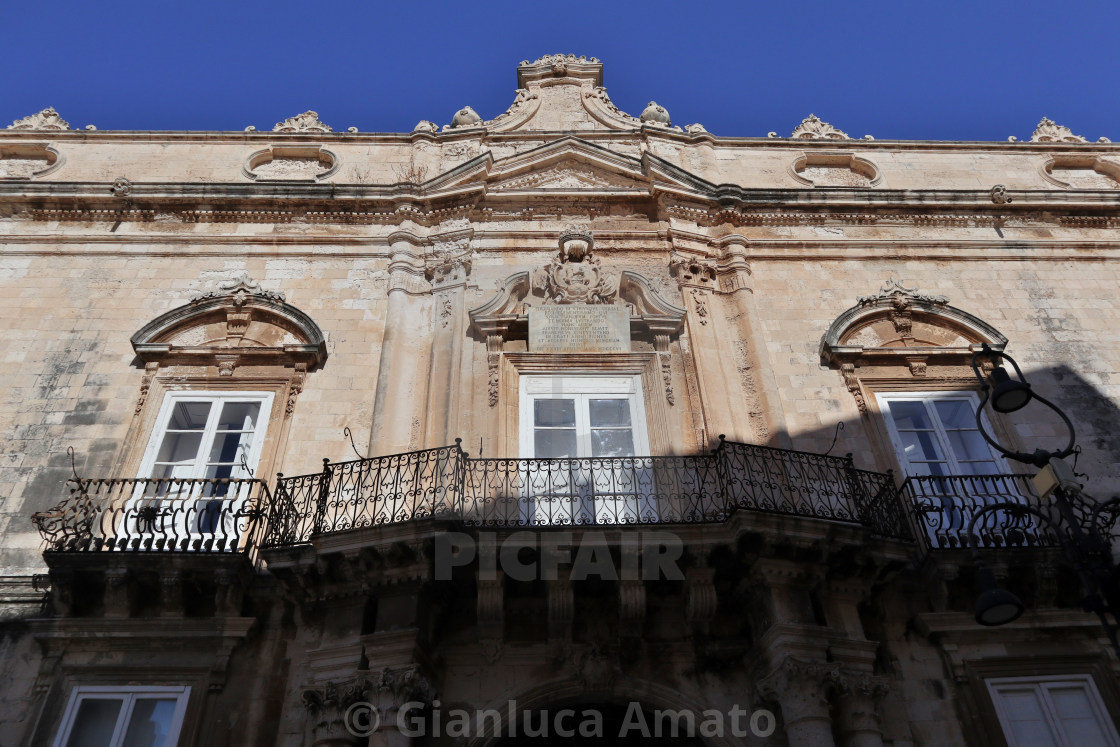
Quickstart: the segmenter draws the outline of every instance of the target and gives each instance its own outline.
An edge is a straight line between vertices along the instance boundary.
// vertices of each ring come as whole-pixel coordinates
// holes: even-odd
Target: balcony
[[[72,479],[70,496],[52,510],[33,514],[32,520],[45,540],[48,552],[165,552],[244,553],[259,545],[265,508],[272,502],[267,485],[256,479],[197,479],[152,478],[148,479]]]
[[[546,459],[473,459],[457,445],[378,458],[324,464],[323,472],[278,479],[263,545],[278,548],[305,543],[316,536],[393,523],[435,518],[477,527],[544,527],[722,523],[737,511],[753,511],[806,517],[863,526],[885,537],[906,538],[910,534],[890,475],[855,469],[850,459],[722,441],[711,454],[690,456]]]
[[[909,507],[914,517],[919,541],[925,552],[969,548],[985,549],[1006,548],[1056,548],[1061,544],[1051,526],[1025,511],[1016,511],[1015,506],[1034,509],[1056,521],[1059,517],[1050,500],[1039,496],[1030,477],[1025,475],[1004,474],[937,477],[933,476],[909,477],[899,491],[903,504]],[[1095,502],[1083,496],[1071,498],[1075,514],[1083,526],[1088,526],[1092,519]],[[974,517],[981,508],[1009,504],[1008,508],[986,512],[972,529],[972,537],[968,536]],[[1116,515],[1098,516],[1104,536],[1109,537]]]

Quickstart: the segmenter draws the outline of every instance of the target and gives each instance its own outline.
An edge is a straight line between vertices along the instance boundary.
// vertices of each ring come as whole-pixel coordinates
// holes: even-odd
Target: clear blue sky
[[[420,118],[447,124],[456,109],[468,103],[487,119],[503,111],[513,99],[516,62],[558,52],[597,56],[605,63],[605,83],[616,105],[636,116],[652,98],[668,109],[676,125],[700,122],[716,135],[763,136],[772,129],[785,137],[811,111],[854,137],[1003,141],[1011,134],[1026,139],[1044,114],[1087,138],[1120,140],[1120,100],[1116,78],[1120,70],[1120,4],[1117,0],[820,2],[809,0],[750,2],[587,2],[568,0],[503,2],[313,2],[213,0],[118,2],[6,0],[0,34],[6,72],[0,85],[0,126],[52,105],[76,128],[92,123],[100,129],[240,130],[251,124],[261,129],[310,108],[337,130],[409,131]]]

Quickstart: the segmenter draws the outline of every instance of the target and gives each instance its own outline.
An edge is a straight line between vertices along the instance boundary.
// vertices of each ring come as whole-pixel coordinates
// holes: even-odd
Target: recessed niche
[[[62,165],[63,160],[60,152],[48,145],[40,143],[19,143],[17,144],[0,144],[0,179],[29,179],[43,176],[54,171]]]
[[[258,181],[296,181],[313,182],[324,181],[338,171],[339,160],[334,154],[321,146],[313,145],[299,146],[275,146],[253,153],[246,161],[242,170],[245,177]]]
[[[1046,160],[1040,168],[1040,173],[1046,181],[1062,188],[1080,190],[1120,189],[1120,164],[1108,161],[1098,156],[1085,154],[1069,154],[1067,155],[1056,155]]]
[[[875,164],[868,160],[847,152],[818,152],[816,153],[802,153],[791,165],[789,169],[791,176],[800,183],[812,187],[832,187],[865,188],[880,186],[882,179],[879,170]]]

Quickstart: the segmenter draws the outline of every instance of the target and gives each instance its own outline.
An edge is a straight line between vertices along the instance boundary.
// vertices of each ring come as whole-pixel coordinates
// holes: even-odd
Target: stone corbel
[[[235,354],[227,355],[215,355],[214,357],[219,376],[232,376],[236,367],[240,361],[240,356]]]
[[[162,595],[160,611],[160,616],[177,618],[184,616],[182,573],[178,568],[169,568],[160,571],[159,577]]]
[[[862,415],[866,415],[868,411],[867,403],[861,388],[859,379],[856,373],[856,367],[854,363],[846,362],[841,364],[841,371],[846,387],[853,396],[856,402],[858,410]]]
[[[144,376],[142,376],[139,395],[135,409],[135,414],[139,414],[142,410],[147,399],[151,385],[154,380],[159,368],[159,362],[151,361],[145,364]]]

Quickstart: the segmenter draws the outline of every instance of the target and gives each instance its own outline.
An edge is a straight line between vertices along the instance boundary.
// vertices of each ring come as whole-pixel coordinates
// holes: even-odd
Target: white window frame
[[[635,456],[649,456],[649,446],[643,395],[640,376],[554,375],[522,375],[519,384],[519,423],[520,451],[523,458],[535,458],[534,438],[533,402],[537,399],[571,398],[577,400],[576,415],[576,430],[579,458],[591,458],[591,441],[587,401],[593,398],[626,398],[629,402]]]
[[[891,402],[902,400],[921,400],[925,405],[928,413],[934,410],[927,403],[937,400],[966,400],[974,412],[979,402],[975,393],[970,391],[943,390],[945,391],[892,392],[876,392],[876,398],[890,437],[893,448],[906,476],[911,476],[911,464],[906,455],[905,449],[890,409]],[[966,466],[962,467],[947,437],[939,417],[934,411],[931,421],[934,425],[934,433],[943,454],[950,476],[971,475]],[[1010,474],[1011,472],[1003,456],[985,442],[993,461],[1000,470],[999,474]],[[981,412],[981,416],[986,431],[990,433],[991,429],[985,413]]]
[[[237,537],[237,519],[251,493],[251,484],[241,483],[237,489],[230,488],[222,497],[210,497],[206,492],[205,471],[207,458],[213,443],[219,409],[213,404],[234,401],[255,401],[261,404],[252,444],[244,461],[254,475],[262,451],[275,394],[273,392],[230,390],[217,391],[199,390],[166,392],[139,469],[139,481],[120,515],[126,534],[138,533],[177,542],[203,540],[213,537],[231,540]],[[143,480],[152,477],[157,455],[174,409],[179,402],[208,402],[212,404],[192,475],[172,478],[172,482],[160,489],[162,494],[152,494],[152,484]],[[155,508],[161,517],[149,526],[140,519],[144,511]],[[187,488],[181,483],[176,487],[175,480],[200,480]],[[187,507],[186,503],[192,500],[208,506]],[[205,510],[206,522],[213,522],[213,526],[201,526]],[[222,503],[217,510],[212,507],[214,500]],[[235,479],[250,479],[250,474],[245,474]],[[167,501],[174,501],[171,510],[167,510]],[[232,551],[237,548],[230,543],[228,549]]]
[[[180,402],[196,401],[213,403],[234,400],[257,401],[261,403],[259,419],[252,444],[245,460],[251,471],[255,469],[262,451],[274,397],[274,392],[256,391],[206,391],[187,390],[166,393],[158,415],[140,466],[139,478],[151,478],[156,458],[175,406]],[[204,478],[205,458],[213,442],[218,411],[212,408],[207,425],[203,432],[199,455],[192,478]]]
[[[1092,678],[1087,675],[1064,675],[1066,676],[992,678],[984,680],[994,707],[1008,747],[1021,747],[1015,738],[1003,698],[1003,691],[1031,689],[1037,692],[1043,708],[1042,720],[1049,726],[1054,743],[1062,747],[1086,747],[1074,743],[1065,733],[1049,695],[1049,690],[1057,687],[1068,688],[1073,687],[1082,689],[1107,742],[1096,747],[1120,747],[1120,736]]]
[[[58,732],[51,747],[65,747],[69,739],[82,701],[95,699],[108,700],[122,700],[122,706],[109,747],[118,747],[122,744],[135,702],[139,698],[161,696],[169,700],[172,695],[176,701],[176,707],[169,727],[167,747],[174,747],[178,742],[191,690],[190,686],[78,686],[73,689]]]
[[[641,379],[640,375],[558,375],[530,374],[521,376],[519,382],[519,443],[522,459],[545,459],[535,455],[534,402],[539,399],[576,399],[576,432],[578,456],[568,459],[557,459],[555,464],[542,468],[549,470],[545,482],[556,492],[545,499],[530,489],[521,498],[522,519],[534,524],[577,523],[591,519],[594,523],[611,524],[638,521],[640,497],[637,493],[603,495],[595,492],[594,501],[590,501],[592,490],[585,487],[599,482],[598,463],[591,461],[591,431],[588,404],[589,399],[625,399],[629,402],[634,452],[633,457],[599,457],[613,469],[622,468],[616,460],[629,460],[621,463],[634,471],[631,477],[634,485],[650,485],[653,479],[648,465],[649,443]],[[523,481],[527,486],[540,482],[527,473]]]

